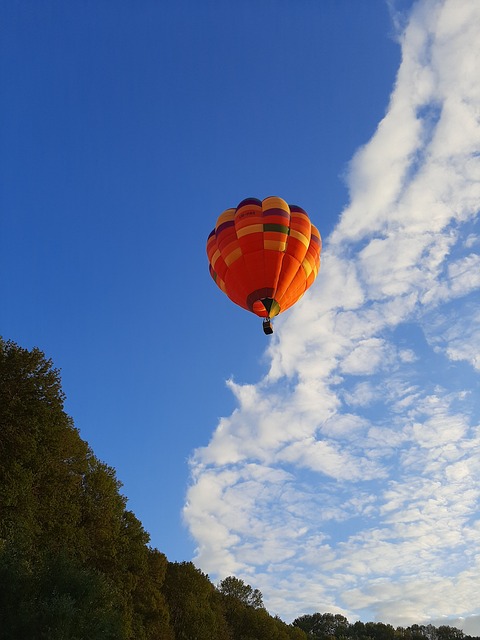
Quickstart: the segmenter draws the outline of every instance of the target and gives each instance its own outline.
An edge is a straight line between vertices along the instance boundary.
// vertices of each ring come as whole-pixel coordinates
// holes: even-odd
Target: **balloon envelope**
[[[318,229],[312,224],[306,212],[300,207],[288,204],[281,198],[274,196],[262,200],[251,198],[245,199],[234,209],[228,209],[219,216],[215,227],[208,237],[207,250],[211,275],[218,286],[233,302],[260,317],[274,317],[294,304],[314,282],[320,268],[321,239]]]

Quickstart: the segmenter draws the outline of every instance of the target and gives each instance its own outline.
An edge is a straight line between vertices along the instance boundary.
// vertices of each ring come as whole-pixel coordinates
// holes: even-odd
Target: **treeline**
[[[352,624],[343,615],[327,613],[316,613],[314,614],[301,616],[294,621],[292,625],[304,631],[308,640],[480,640],[480,638],[467,635],[457,628],[444,625],[439,627],[431,625],[420,625],[416,624],[408,627],[399,627],[395,628],[389,624],[370,622],[365,623],[358,621]]]
[[[64,409],[64,399],[59,372],[39,349],[26,350],[11,342],[0,339],[0,640],[181,640],[244,640],[248,638],[288,640],[306,638],[301,630],[269,615],[263,605],[261,594],[233,576],[216,587],[191,563],[169,563],[164,554],[149,546],[149,536],[133,513],[128,509],[113,468],[100,461],[80,435]]]
[[[172,563],[160,552],[149,545],[149,536],[133,513],[128,508],[114,469],[97,459],[64,410],[64,398],[59,373],[41,351],[35,348],[29,351],[0,338],[0,640],[291,640],[349,638],[360,640],[468,640],[458,629],[446,632],[428,627],[395,630],[388,625],[355,623],[351,626],[345,618],[331,614],[316,614],[299,618],[289,625],[268,613],[263,605],[262,594],[237,578],[229,577],[216,586],[190,562]]]

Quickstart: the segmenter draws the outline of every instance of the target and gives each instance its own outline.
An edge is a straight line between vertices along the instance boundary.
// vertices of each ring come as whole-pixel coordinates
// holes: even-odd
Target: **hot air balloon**
[[[262,201],[255,198],[246,198],[237,207],[225,210],[218,218],[216,225],[207,239],[207,251],[210,273],[216,284],[234,303],[264,319],[262,328],[267,335],[273,333],[271,319],[294,305],[316,279],[320,265],[321,239],[318,229],[311,223],[308,215],[301,207],[287,204],[281,197],[271,196]]]

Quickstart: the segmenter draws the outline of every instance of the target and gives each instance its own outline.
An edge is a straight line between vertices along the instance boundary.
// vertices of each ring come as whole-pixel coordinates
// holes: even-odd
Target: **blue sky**
[[[268,609],[286,619],[312,611],[343,612],[348,618],[406,624],[417,622],[454,623],[480,635],[479,585],[480,339],[480,237],[478,218],[480,195],[480,96],[476,70],[480,10],[475,0],[421,0],[417,3],[343,0],[188,1],[7,3],[0,7],[1,334],[27,347],[40,346],[61,370],[69,414],[97,455],[116,468],[131,507],[169,560],[194,560],[214,581],[233,573],[262,591]],[[259,319],[228,302],[209,277],[204,243],[219,214],[249,196],[263,198],[273,193],[306,208],[323,235],[324,249],[321,274],[302,302],[276,321],[273,339],[264,337]]]

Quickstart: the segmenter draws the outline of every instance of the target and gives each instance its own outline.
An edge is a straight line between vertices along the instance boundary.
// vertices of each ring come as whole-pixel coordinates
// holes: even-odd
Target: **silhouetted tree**
[[[11,578],[2,582],[0,597],[4,603],[17,602],[16,607],[5,606],[1,609],[24,612],[14,624],[26,626],[31,618],[34,626],[64,629],[90,629],[82,637],[96,637],[93,630],[103,624],[105,638],[110,637],[108,628],[116,629],[112,637],[140,640],[173,638],[168,621],[168,611],[161,588],[165,574],[166,557],[148,548],[149,536],[133,513],[127,510],[114,469],[99,461],[75,428],[71,419],[64,411],[64,399],[59,372],[39,349],[26,350],[11,342],[0,339],[0,550],[4,553],[2,569]],[[36,637],[28,632],[11,635],[19,640]],[[89,597],[92,603],[89,616],[83,619],[82,615]],[[0,638],[6,637],[7,621],[0,628]],[[62,637],[75,638],[70,631]],[[71,581],[70,591],[66,575]]]
[[[348,620],[343,616],[339,614],[323,613],[316,613],[309,615],[304,615],[294,620],[293,625],[301,629],[307,633],[309,637],[317,639],[318,638],[323,640],[342,637],[347,635],[349,627]]]
[[[220,640],[229,640],[230,636],[221,605],[215,588],[206,576],[190,562],[168,563],[164,587],[165,597],[169,607],[171,624],[174,630],[176,640],[209,640],[213,638]]]
[[[228,598],[233,598],[245,605],[256,609],[260,608],[264,608],[262,593],[258,589],[254,589],[242,580],[233,576],[228,576],[218,584],[218,589],[222,595]]]
[[[33,563],[10,545],[4,544],[0,554],[0,636],[1,640],[41,639],[62,640],[66,637],[70,640],[120,640],[124,639],[122,612],[112,583],[102,574],[82,567],[64,552],[53,556],[37,557]]]

